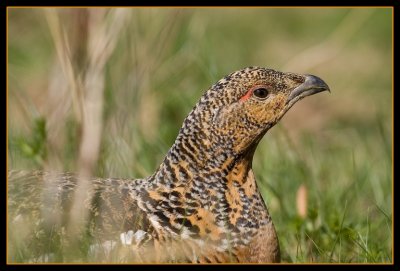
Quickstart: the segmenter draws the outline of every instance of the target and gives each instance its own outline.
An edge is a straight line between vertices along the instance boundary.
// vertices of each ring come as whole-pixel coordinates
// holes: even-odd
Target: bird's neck
[[[270,219],[267,209],[259,191],[256,182],[251,166],[255,147],[240,155],[234,155],[226,149],[219,152],[215,149],[211,152],[203,152],[199,144],[187,145],[189,143],[179,139],[173,146],[155,174],[147,181],[154,191],[149,193],[162,202],[169,202],[171,207],[165,216],[176,219],[178,224],[180,218],[185,219],[185,223],[189,223],[193,226],[199,221],[211,225],[216,223],[216,227],[205,228],[200,226],[201,231],[196,233],[203,237],[209,237],[215,240],[221,239],[228,232],[236,232],[236,239],[231,236],[233,242],[246,242],[246,238],[251,238],[255,233],[257,229],[269,223]],[[171,221],[171,229],[175,222]],[[155,206],[160,203],[155,201]]]
[[[162,163],[153,178],[153,182],[172,187],[179,186],[189,187],[198,182],[205,184],[217,184],[225,185],[228,177],[235,172],[240,172],[245,177],[250,170],[254,151],[255,148],[246,154],[237,154],[234,150],[233,144],[229,139],[221,140],[220,137],[209,134],[209,129],[200,129],[200,127],[193,127],[189,129],[184,126],[181,130],[175,142],[168,152]]]

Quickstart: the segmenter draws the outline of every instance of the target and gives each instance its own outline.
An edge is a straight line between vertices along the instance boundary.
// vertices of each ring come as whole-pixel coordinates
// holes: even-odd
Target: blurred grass
[[[251,65],[263,66],[288,71],[318,75],[328,83],[333,93],[313,96],[300,102],[266,136],[259,146],[254,159],[254,171],[278,232],[284,262],[392,262],[392,10],[388,8],[204,8],[200,9],[152,8],[125,9],[128,15],[115,41],[115,48],[105,64],[101,141],[98,160],[95,165],[94,176],[143,178],[154,171],[173,142],[184,118],[204,91],[213,83],[230,72]],[[54,168],[74,172],[80,170],[77,160],[82,129],[74,111],[70,87],[60,65],[55,46],[43,9],[10,8],[8,14],[8,169]],[[89,13],[82,9],[56,9],[64,38],[69,41],[70,59],[76,78],[84,79],[88,68],[87,41],[91,31],[85,27],[96,14],[93,8]],[[306,217],[299,216],[296,209],[296,192],[304,184],[308,192]],[[112,16],[107,12],[103,19],[107,26],[112,25]],[[299,59],[298,55],[307,55],[306,59]],[[345,35],[341,29],[352,31]],[[318,46],[318,53],[311,48]]]

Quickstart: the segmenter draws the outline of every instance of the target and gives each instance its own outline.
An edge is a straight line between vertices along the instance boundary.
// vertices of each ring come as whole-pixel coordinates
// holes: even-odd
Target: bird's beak
[[[291,92],[286,102],[286,104],[293,104],[297,101],[307,96],[308,96],[324,91],[330,91],[329,87],[323,80],[316,76],[312,75],[306,75],[306,77],[305,82],[300,85],[291,91]]]

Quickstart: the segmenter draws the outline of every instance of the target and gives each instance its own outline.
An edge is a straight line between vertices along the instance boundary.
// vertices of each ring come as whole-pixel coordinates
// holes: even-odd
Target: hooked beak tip
[[[306,79],[305,79],[304,83],[303,83],[294,89],[293,89],[288,98],[287,103],[288,103],[294,99],[294,98],[298,97],[298,100],[304,97],[312,95],[320,92],[327,91],[331,92],[329,86],[320,78],[316,76],[312,75],[306,75]]]

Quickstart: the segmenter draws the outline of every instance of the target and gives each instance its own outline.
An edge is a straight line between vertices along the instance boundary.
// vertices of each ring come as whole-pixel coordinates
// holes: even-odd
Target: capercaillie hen
[[[184,121],[175,142],[154,174],[144,179],[94,179],[90,181],[91,188],[83,206],[89,213],[85,222],[80,249],[86,260],[127,262],[280,262],[279,243],[271,217],[258,189],[252,168],[253,155],[259,142],[268,130],[275,125],[296,102],[303,98],[329,89],[326,83],[316,76],[282,72],[258,67],[249,67],[230,74],[217,82],[207,90]],[[15,261],[19,254],[29,252],[34,261],[69,261],[61,248],[67,247],[68,237],[65,233],[66,223],[76,185],[76,177],[71,174],[60,174],[40,172],[10,172],[8,182],[8,211],[9,261]],[[52,190],[44,184],[45,178],[55,184]],[[54,212],[61,213],[60,219],[51,219]],[[51,206],[46,205],[46,199],[50,198]]]

